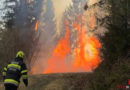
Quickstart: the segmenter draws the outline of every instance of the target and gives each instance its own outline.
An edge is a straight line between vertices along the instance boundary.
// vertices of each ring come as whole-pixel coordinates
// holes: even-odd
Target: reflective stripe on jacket
[[[21,76],[23,79],[27,79],[27,69],[25,64],[21,58],[18,58],[16,59],[7,65],[8,66],[4,68],[3,71],[4,83],[7,84],[8,83],[13,84],[17,86],[19,85],[20,80]]]
[[[19,84],[19,82],[13,79],[5,79],[4,82],[4,84],[12,84],[18,86]]]

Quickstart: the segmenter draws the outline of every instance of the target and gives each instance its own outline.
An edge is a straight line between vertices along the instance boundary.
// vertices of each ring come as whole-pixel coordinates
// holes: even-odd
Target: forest
[[[73,90],[116,90],[119,85],[128,85],[128,80],[130,80],[130,0],[92,0],[93,1],[97,1],[96,3],[92,4],[89,3],[91,0],[72,0],[72,4],[68,6],[64,12],[60,23],[58,28],[55,16],[53,4],[52,0],[4,0],[4,6],[0,10],[3,14],[0,21],[0,72],[1,70],[0,78],[2,82],[2,71],[3,67],[7,65],[11,61],[15,58],[17,51],[21,50],[25,52],[25,60],[24,60],[27,65],[29,71],[29,75],[45,74],[52,73],[89,72],[91,72],[87,75],[82,77],[82,75],[75,81]],[[87,49],[88,53],[77,51],[86,48],[83,44],[88,45]],[[91,54],[96,57],[92,58],[91,59]],[[76,63],[81,61],[81,65]],[[63,61],[59,62],[60,58]],[[87,60],[89,61],[85,61],[87,56]],[[72,78],[75,78],[74,74]],[[87,42],[83,41],[86,40]],[[46,65],[42,64],[45,63]],[[90,50],[96,50],[94,51]]]

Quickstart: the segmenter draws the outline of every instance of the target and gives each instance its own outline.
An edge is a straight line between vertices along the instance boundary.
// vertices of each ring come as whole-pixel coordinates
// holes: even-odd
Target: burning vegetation
[[[95,33],[97,28],[97,18],[95,14],[97,11],[95,13],[95,8],[92,12],[88,6],[87,7],[86,11],[79,13],[79,15],[75,16],[74,15],[75,19],[71,20],[71,25],[69,19],[65,18],[63,18],[64,20],[63,26],[64,28],[64,35],[61,35],[58,40],[57,42],[46,59],[45,58],[41,58],[41,60],[35,61],[33,65],[32,64],[31,74],[38,74],[40,71],[42,74],[53,73],[57,73],[76,72],[91,72],[98,67],[98,66],[102,61],[100,57],[100,50],[102,46],[98,38]],[[35,25],[35,31],[37,31],[38,25],[38,20]],[[71,38],[75,33],[75,38]],[[42,69],[38,70],[41,65]],[[93,9],[92,6],[91,4],[91,8]],[[84,7],[81,8],[84,9]],[[43,52],[42,54],[44,54]],[[47,30],[46,31],[47,33]],[[49,33],[49,30],[48,31]],[[40,54],[41,56],[41,53]]]
[[[73,72],[89,72],[96,68],[99,64],[101,61],[99,55],[99,51],[101,47],[101,43],[99,42],[98,38],[97,38],[93,36],[87,36],[87,29],[83,28],[83,25],[77,24],[74,25],[73,29],[76,31],[77,35],[77,41],[76,39],[77,48],[76,46],[73,50],[69,47],[71,47],[69,37],[70,37],[72,33],[68,32],[70,31],[68,26],[69,26],[67,21],[65,19],[65,24],[64,22],[65,28],[65,34],[64,38],[61,37],[58,42],[56,46],[52,52],[52,53],[51,57],[47,60],[47,66],[43,72],[44,73],[56,73]],[[90,23],[90,27],[93,29],[95,25],[95,19],[93,16]],[[71,56],[71,58],[67,59],[69,54],[73,54]],[[70,63],[67,63],[68,62]]]

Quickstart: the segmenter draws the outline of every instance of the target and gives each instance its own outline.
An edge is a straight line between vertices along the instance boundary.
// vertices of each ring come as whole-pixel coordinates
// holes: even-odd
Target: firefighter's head
[[[23,60],[24,56],[24,52],[22,51],[18,51],[16,55],[16,58],[22,58]]]

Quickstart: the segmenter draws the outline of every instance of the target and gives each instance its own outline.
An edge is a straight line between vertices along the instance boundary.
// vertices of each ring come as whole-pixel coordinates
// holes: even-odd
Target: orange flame
[[[77,43],[78,43],[78,47],[74,49],[75,58],[74,60],[73,67],[73,71],[91,71],[96,68],[101,61],[99,55],[99,51],[97,50],[101,48],[101,44],[100,43],[96,37],[88,37],[86,36],[84,31],[80,31],[78,32],[79,36]]]
[[[36,21],[35,26],[35,33],[38,29],[38,21]]]
[[[47,69],[42,73],[55,73],[62,72],[66,72],[66,70],[65,59],[67,55],[70,51],[69,40],[69,33],[70,33],[68,28],[67,25],[68,24],[65,20],[66,28],[66,30],[64,39],[62,38],[59,39],[58,43],[53,51],[52,56],[47,62],[48,66]]]
[[[77,32],[78,33],[78,37],[77,44],[79,46],[74,49],[75,58],[73,64],[73,69],[74,73],[76,71],[91,71],[96,68],[97,68],[97,67],[101,61],[99,55],[99,50],[101,47],[101,45],[99,41],[96,37],[92,36],[87,36],[86,33],[88,33],[86,29],[85,31],[82,27],[83,26],[77,23],[74,23],[74,28]],[[90,27],[92,30],[95,26],[95,17],[93,17],[95,16],[91,17],[90,26]]]
[[[72,63],[71,64],[71,68],[70,66],[68,71],[67,69],[69,65],[66,65],[66,58],[69,53],[70,55],[71,49],[70,50],[69,35],[69,29],[67,25],[69,24],[66,21],[65,25],[66,31],[64,39],[62,38],[61,37],[58,43],[53,51],[52,56],[47,62],[48,66],[43,73],[53,73],[74,72],[78,72],[78,71],[82,72],[82,71],[86,72],[91,71],[96,68],[97,68],[97,67],[101,61],[99,55],[99,50],[101,47],[101,45],[99,41],[96,37],[92,36],[90,37],[86,36],[86,32],[88,31],[82,29],[81,25],[77,24],[79,23],[74,24],[74,28],[77,32],[78,36],[77,43],[77,47],[75,47],[74,51],[71,53],[74,53],[74,58]],[[94,27],[95,18],[93,18],[90,24],[90,26]]]
[[[71,34],[68,26],[69,24],[66,20],[65,22],[65,36],[60,38],[57,44],[53,50],[52,53],[51,57],[47,60],[46,65],[42,73],[46,74],[47,73],[56,73],[73,72],[87,72],[91,71],[96,68],[97,68],[100,62],[101,62],[99,54],[99,49],[101,48],[101,44],[98,39],[94,36],[88,36],[88,30],[82,27],[84,26],[78,23],[80,22],[74,22],[73,29],[76,30],[77,34],[76,44],[78,45],[72,49],[71,47],[69,37],[70,39],[70,34]],[[95,17],[92,17],[90,23],[90,29],[93,29],[95,26]],[[30,70],[34,73],[36,71],[36,67],[32,67],[32,70]],[[37,21],[35,26],[36,28],[37,31],[38,23]],[[79,19],[76,21],[80,21],[80,17],[76,18]],[[68,58],[70,55],[69,62],[68,64]],[[86,28],[88,28],[87,26]]]

